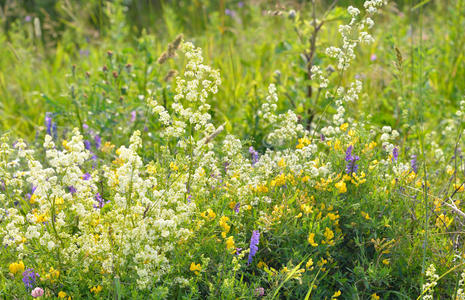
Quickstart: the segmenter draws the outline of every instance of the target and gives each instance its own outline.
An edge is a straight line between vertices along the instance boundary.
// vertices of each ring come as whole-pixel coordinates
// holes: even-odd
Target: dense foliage
[[[24,2],[3,1],[0,59],[0,206],[0,297],[11,299],[39,298],[52,299],[108,298],[123,299],[423,299],[444,298],[465,299],[465,255],[463,247],[463,197],[465,190],[462,135],[465,117],[463,36],[465,2],[458,0],[445,4],[425,1],[403,5],[377,0],[349,3],[292,2],[276,6],[266,2],[199,1],[148,2],[148,11],[138,10],[138,1],[59,1],[53,6],[45,2],[32,8]]]

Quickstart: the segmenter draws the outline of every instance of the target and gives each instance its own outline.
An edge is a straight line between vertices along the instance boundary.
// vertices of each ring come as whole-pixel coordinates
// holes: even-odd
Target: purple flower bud
[[[85,149],[90,150],[91,148],[91,144],[89,140],[84,140],[84,143]]]
[[[392,152],[392,160],[393,162],[397,162],[398,159],[399,151],[397,147],[394,147],[393,151]]]
[[[101,145],[101,137],[98,135],[96,135],[94,139],[95,145],[97,149],[100,149]]]
[[[45,121],[46,131],[48,135],[52,136],[52,113],[50,112],[46,112],[45,115]]]
[[[413,172],[417,174],[417,157],[416,155],[412,155],[411,158],[411,162],[410,160],[412,171],[413,169]]]
[[[134,123],[136,121],[137,113],[135,110],[131,112],[131,122]]]
[[[263,287],[259,287],[255,289],[254,292],[254,293],[256,297],[260,297],[264,296],[265,292],[264,293],[264,289]]]
[[[234,207],[234,211],[235,213],[239,213],[240,208],[240,204],[241,203],[237,202]]]
[[[105,204],[109,203],[111,201],[105,201],[99,193],[98,192],[95,196],[95,200],[97,201],[97,204],[94,204],[93,207],[97,209],[99,209],[103,208]]]
[[[249,153],[251,154],[252,158],[252,166],[253,166],[257,163],[259,159],[259,155],[257,151],[252,147],[254,146],[250,146],[249,149]]]
[[[254,230],[252,233],[251,239],[250,242],[250,250],[248,258],[248,265],[251,263],[253,258],[256,254],[258,250],[258,246],[259,242],[260,234],[258,230]]]
[[[75,187],[73,186],[68,186],[68,191],[72,194],[74,195],[77,191]]]

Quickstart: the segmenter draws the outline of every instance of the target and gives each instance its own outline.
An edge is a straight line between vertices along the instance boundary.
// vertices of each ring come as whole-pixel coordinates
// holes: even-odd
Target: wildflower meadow
[[[0,299],[458,299],[465,299],[465,140],[465,0],[330,0],[248,0],[187,1],[131,0],[48,1],[0,0]]]

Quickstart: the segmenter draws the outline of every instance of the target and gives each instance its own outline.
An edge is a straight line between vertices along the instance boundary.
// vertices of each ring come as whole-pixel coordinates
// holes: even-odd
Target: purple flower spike
[[[97,209],[101,209],[103,208],[105,204],[109,203],[111,201],[105,201],[99,193],[98,192],[95,196],[95,200],[97,201],[97,204],[94,204],[93,207]]]
[[[415,174],[416,173],[417,175],[417,157],[416,155],[412,155],[411,158],[411,167]]]
[[[45,121],[46,131],[48,135],[52,136],[52,113],[50,112],[46,112],[45,115]]]
[[[347,161],[346,172],[346,173],[350,175],[357,172],[358,168],[358,166],[356,162],[360,159],[358,156],[354,156],[352,155],[353,145],[351,145],[347,148],[346,153],[345,160]]]
[[[90,150],[91,148],[91,144],[89,140],[84,140],[84,143],[85,149]]]
[[[393,162],[397,162],[399,154],[399,151],[397,147],[394,147],[394,148],[392,152],[392,160]]]
[[[101,146],[101,137],[98,135],[96,135],[94,139],[95,145],[98,150]]]
[[[234,207],[234,211],[235,213],[239,213],[240,207],[240,203],[238,203],[240,202],[236,203]]]
[[[92,179],[91,178],[91,175],[89,173],[85,173],[85,175],[84,173],[82,179],[87,181],[88,180]]]
[[[260,234],[258,230],[254,230],[252,233],[251,239],[250,242],[250,250],[248,258],[248,265],[251,263],[253,258],[256,254],[258,250],[258,246],[259,242]]]
[[[131,122],[134,123],[136,121],[137,113],[135,110],[131,112]]]
[[[258,162],[259,156],[258,152],[252,147],[254,146],[250,146],[249,149],[249,153],[251,154],[252,158],[252,166],[253,166]]]
[[[23,278],[22,280],[24,284],[27,289],[31,289],[35,286],[36,282],[40,276],[38,276],[40,275],[33,270],[35,269],[29,268],[23,272]]]
[[[68,191],[72,194],[74,195],[77,191],[75,187],[73,186],[68,186]]]

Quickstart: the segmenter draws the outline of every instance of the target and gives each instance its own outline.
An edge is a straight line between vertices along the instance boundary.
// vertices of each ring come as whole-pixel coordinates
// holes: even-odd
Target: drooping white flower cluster
[[[184,73],[176,77],[176,85],[174,101],[171,105],[173,113],[170,115],[166,108],[154,99],[149,99],[148,104],[152,107],[152,112],[158,114],[160,122],[165,126],[163,134],[168,137],[179,137],[183,136],[188,126],[192,126],[197,131],[204,131],[207,135],[215,131],[215,127],[210,123],[211,115],[208,113],[210,106],[206,101],[209,96],[217,93],[221,80],[219,72],[204,64],[201,49],[195,47],[191,42],[182,42],[181,49],[185,56],[187,61],[185,68]]]

